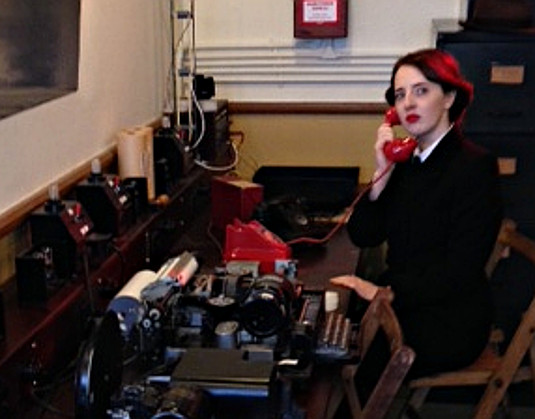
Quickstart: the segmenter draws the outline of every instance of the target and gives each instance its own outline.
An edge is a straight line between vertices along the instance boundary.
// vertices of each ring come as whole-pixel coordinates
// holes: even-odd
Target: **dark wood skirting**
[[[229,114],[341,114],[382,114],[387,109],[387,105],[381,103],[349,102],[281,102],[277,103],[273,102],[229,102],[228,107]]]

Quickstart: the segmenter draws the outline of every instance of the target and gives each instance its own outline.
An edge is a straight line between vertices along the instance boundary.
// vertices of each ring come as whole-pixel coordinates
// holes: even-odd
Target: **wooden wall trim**
[[[38,191],[9,210],[1,214],[0,219],[0,238],[2,238],[16,229],[26,218],[29,214],[45,202],[48,198],[48,186]],[[81,164],[70,172],[59,178],[57,181],[60,196],[65,194],[90,174],[91,166],[91,161],[97,157],[100,161],[103,170],[109,169],[116,162],[117,154],[117,144],[112,144],[99,154],[93,157],[88,161]],[[145,124],[156,130],[161,126],[161,119],[157,119]]]
[[[382,114],[387,108],[387,104],[359,102],[229,102],[228,111],[232,114],[351,114]],[[25,219],[30,213],[44,203],[48,197],[48,187],[40,190],[28,198],[22,201],[1,215],[0,220],[0,238],[14,231]],[[60,194],[64,194],[89,175],[91,162],[89,160],[57,180]],[[116,144],[95,157],[100,159],[103,168],[109,167],[115,160],[117,155]],[[158,128],[160,120],[149,123],[154,128]]]
[[[375,103],[349,102],[282,102],[278,103],[272,102],[229,102],[228,107],[229,113],[234,114],[341,114],[382,114],[387,108],[387,104]]]
[[[26,218],[29,214],[45,202],[48,198],[48,186],[40,190],[2,214],[0,218],[0,238],[14,231]],[[60,195],[64,194],[70,190],[78,183],[87,177],[90,173],[91,165],[91,160],[80,165],[72,171],[61,177],[57,182]],[[102,168],[104,169],[111,166],[115,161],[117,153],[115,145],[91,159],[98,158],[101,162]]]

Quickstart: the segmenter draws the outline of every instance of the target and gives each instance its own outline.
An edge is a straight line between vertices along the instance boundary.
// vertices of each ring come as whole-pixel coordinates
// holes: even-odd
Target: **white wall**
[[[349,37],[334,42],[316,41],[300,41],[293,38],[293,0],[194,0],[198,72],[214,76],[217,84],[217,96],[237,101],[383,101],[382,96],[392,63],[396,57],[412,49],[432,45],[432,19],[462,16],[463,0],[349,0]],[[169,49],[169,0],[82,0],[79,87],[78,92],[0,120],[0,216],[35,193],[114,144],[116,133],[122,128],[151,121],[161,113],[167,88]]]
[[[153,121],[162,111],[166,75],[168,68],[165,63],[167,51],[163,44],[169,32],[168,0],[81,0],[81,24],[79,86],[78,91],[64,97],[0,120],[0,215],[33,194],[114,144],[114,135],[122,128]]]
[[[214,77],[217,84],[217,95],[233,100],[246,101],[381,101],[393,62],[399,56],[411,50],[434,45],[432,19],[455,18],[464,17],[466,6],[463,0],[349,0],[349,33],[347,38],[334,41],[316,40],[296,40],[293,36],[293,0],[195,0],[197,65],[198,71]]]

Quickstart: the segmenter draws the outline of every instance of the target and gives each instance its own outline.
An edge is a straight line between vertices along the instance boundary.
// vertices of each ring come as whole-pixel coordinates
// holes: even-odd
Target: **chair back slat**
[[[343,374],[346,394],[351,411],[353,419],[381,419],[386,415],[401,385],[415,358],[415,352],[403,343],[403,334],[399,323],[391,304],[393,293],[387,289],[381,289],[370,303],[361,321],[358,338],[359,359],[363,360],[375,337],[379,331],[383,331],[389,345],[390,355],[388,361],[368,399],[363,407],[360,404],[353,380],[358,369],[358,365],[348,365],[343,368]]]

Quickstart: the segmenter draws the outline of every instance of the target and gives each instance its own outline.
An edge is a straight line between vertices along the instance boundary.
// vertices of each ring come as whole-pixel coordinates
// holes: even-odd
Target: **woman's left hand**
[[[375,296],[379,289],[379,287],[371,282],[363,279],[357,276],[351,275],[342,275],[330,279],[330,283],[334,285],[341,286],[352,289],[362,298],[370,302]]]

